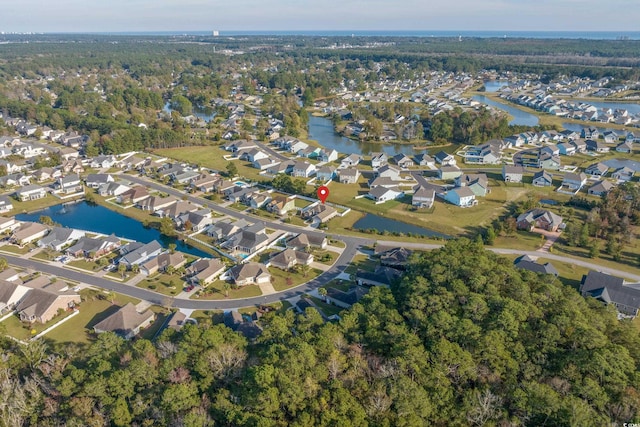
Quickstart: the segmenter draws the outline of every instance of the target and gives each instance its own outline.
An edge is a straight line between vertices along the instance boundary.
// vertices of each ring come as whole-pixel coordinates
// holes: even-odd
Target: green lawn
[[[168,149],[163,149],[155,150],[154,153],[164,157],[169,157],[174,159],[191,163],[217,170],[224,171],[229,160],[224,159],[223,156],[231,154],[218,146],[200,146],[198,147],[190,147],[187,149],[182,148]],[[252,180],[261,181],[266,179],[259,174],[260,171],[250,166],[250,163],[237,160],[230,160],[236,165],[239,176]]]
[[[308,298],[310,298],[316,306],[318,308],[323,312],[325,316],[329,317],[333,315],[338,315],[345,308],[335,306],[335,305],[328,304],[324,302],[321,299],[311,296]]]
[[[30,324],[21,322],[18,315],[13,315],[4,320],[1,324],[6,328],[7,334],[20,340],[27,340],[31,337],[36,335],[46,329],[57,323],[72,314],[73,310],[67,310],[60,314],[58,314],[50,321],[45,324],[35,323],[30,325]]]
[[[312,253],[314,257],[314,261],[323,264],[328,265],[332,265],[339,256],[339,254],[335,252],[326,250],[314,249]],[[322,258],[328,255],[328,259],[324,260]]]
[[[378,265],[378,262],[374,260],[368,258],[368,256],[363,254],[357,254],[352,261],[345,271],[345,273],[350,274],[355,274],[358,270],[362,270],[370,272],[373,272]]]
[[[333,280],[326,285],[325,288],[332,288],[337,289],[341,291],[346,292],[353,286],[353,283],[346,281],[341,280],[337,279],[339,280]]]
[[[14,214],[32,212],[44,209],[44,208],[62,203],[62,201],[56,197],[49,195],[48,194],[45,198],[29,201],[22,202],[12,198],[11,201],[14,207],[12,213]],[[75,199],[70,199],[64,201],[67,202]]]
[[[22,248],[18,246],[11,244],[6,244],[0,247],[0,249],[3,251],[9,252],[15,254],[22,255],[26,254],[31,250],[32,246],[26,245]]]
[[[502,236],[496,237],[493,245],[487,247],[492,247],[512,249],[520,249],[524,251],[534,251],[540,248],[544,244],[545,240],[542,235],[525,231],[517,231],[513,236]]]
[[[195,310],[190,317],[198,321],[199,324],[205,324],[209,323],[213,324],[222,323],[223,321],[223,311],[219,310]]]
[[[276,291],[282,291],[301,284],[313,279],[322,273],[323,271],[311,268],[306,277],[301,273],[297,271],[285,271],[278,268],[270,268],[270,272],[272,276],[272,284]]]
[[[233,299],[237,299],[253,297],[263,295],[258,285],[249,285],[240,287],[236,289],[230,288],[228,290],[228,297],[226,297],[226,292],[224,288],[224,281],[220,280],[216,280],[206,288],[200,291],[196,295],[195,293],[189,298],[193,299],[210,300]]]
[[[167,319],[171,312],[164,308],[154,306],[150,309],[156,312],[156,317],[153,323],[147,328],[140,333],[140,337],[149,340],[153,339],[161,327],[166,323]]]
[[[294,201],[296,207],[302,209],[310,205],[313,202],[310,202],[306,200],[298,198],[297,197]]]
[[[77,259],[77,260],[69,262],[68,265],[74,267],[90,271],[98,271],[103,268],[95,261],[89,261],[85,259]]]
[[[577,290],[579,290],[580,283],[583,275],[588,274],[589,269],[564,262],[542,258],[538,258],[537,262],[542,264],[549,262],[555,267],[559,274],[558,279],[564,284],[572,287]]]
[[[51,261],[62,254],[63,253],[52,250],[48,248],[44,248],[46,249],[43,249],[35,255],[32,258],[44,261]]]
[[[230,208],[240,212],[244,211],[249,208],[248,207],[241,203],[237,202],[228,206],[228,208]]]
[[[90,341],[92,337],[92,327],[105,318],[117,311],[118,307],[130,302],[134,304],[139,304],[140,300],[121,294],[113,293],[113,304],[109,300],[108,294],[98,291],[86,289],[80,292],[83,298],[83,302],[79,306],[79,314],[59,327],[46,334],[44,338],[58,342],[76,342],[85,343]]]
[[[181,292],[185,284],[183,280],[177,275],[172,275],[157,273],[139,282],[136,286],[142,288],[158,292],[170,296],[175,296]]]

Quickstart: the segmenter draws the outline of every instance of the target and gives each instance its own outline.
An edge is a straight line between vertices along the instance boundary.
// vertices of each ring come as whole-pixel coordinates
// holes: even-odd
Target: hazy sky
[[[562,30],[607,31],[640,31],[640,3],[635,0],[385,0],[138,0],[15,0],[3,5],[0,17],[0,31],[13,32],[183,31],[238,30],[462,30],[558,31]]]

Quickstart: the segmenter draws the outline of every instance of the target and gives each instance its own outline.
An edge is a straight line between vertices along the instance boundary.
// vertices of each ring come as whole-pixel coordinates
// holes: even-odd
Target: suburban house
[[[414,187],[414,192],[412,196],[412,206],[419,208],[431,208],[435,200],[435,191],[433,188],[429,188],[418,185],[419,186]]]
[[[502,170],[502,175],[504,182],[519,183],[523,182],[524,168],[521,166],[517,166],[503,165]]]
[[[376,251],[376,254],[379,257],[381,266],[391,267],[397,269],[403,270],[405,269],[411,255],[412,255],[412,251],[401,247],[395,247],[387,249],[388,248],[383,247],[381,251]],[[376,250],[379,248],[376,246]]]
[[[339,152],[333,149],[322,149],[319,153],[317,157],[318,160],[322,162],[333,162],[337,160],[339,155]]]
[[[389,178],[396,181],[401,179],[402,171],[396,167],[392,165],[386,165],[379,168],[373,172],[373,176],[379,178]]]
[[[31,288],[24,286],[20,283],[16,282],[15,283],[4,280],[0,280],[0,314],[4,314],[15,308],[15,307],[31,289]]]
[[[139,186],[134,186],[128,190],[118,196],[117,195],[117,199],[118,203],[128,205],[132,204],[136,204],[141,201],[149,197],[148,191],[145,187]]]
[[[34,241],[38,240],[46,235],[50,228],[42,224],[33,222],[22,222],[20,226],[14,230],[10,238],[10,241],[21,246],[28,244]]]
[[[627,141],[620,144],[616,147],[616,151],[618,152],[625,153],[631,153],[633,150],[633,146],[631,142],[630,142]]]
[[[20,226],[20,222],[16,221],[15,217],[0,217],[0,233],[5,233],[9,231],[13,231],[14,230]]]
[[[63,247],[67,246],[76,241],[85,235],[85,231],[76,230],[71,228],[53,227],[47,235],[38,241],[38,246],[40,247],[52,249],[56,251],[61,251]]]
[[[471,146],[467,147],[464,156],[465,163],[484,164],[499,164],[502,160],[502,153],[498,144],[486,143],[486,144],[475,146]]]
[[[594,271],[590,271],[587,275],[583,276],[580,287],[581,294],[586,297],[593,297],[607,304],[613,304],[616,308],[620,317],[636,317],[640,308],[640,290],[635,287],[625,285],[623,279],[603,273]]]
[[[69,175],[59,178],[56,183],[56,188],[61,192],[65,194],[69,194],[76,193],[84,191],[83,190],[82,182],[79,175]]]
[[[437,152],[434,157],[435,162],[443,166],[454,166],[456,165],[456,161],[453,155],[447,153],[443,151]]]
[[[13,205],[9,198],[6,196],[0,196],[0,213],[6,213],[12,210],[13,209]]]
[[[93,259],[98,258],[117,249],[120,245],[120,240],[113,234],[106,237],[97,237],[93,238],[85,236],[81,237],[76,243],[65,250],[65,253],[73,256],[77,258],[82,257]]]
[[[606,143],[611,144],[616,142],[620,139],[617,133],[613,131],[605,131],[603,134],[603,138],[605,142]]]
[[[301,211],[301,217],[306,220],[312,219],[321,223],[325,222],[338,215],[338,211],[334,208],[326,204],[321,204],[319,203],[315,205],[311,205],[305,209]]]
[[[112,175],[108,174],[89,174],[85,180],[85,184],[89,187],[93,189],[98,189],[101,185],[114,182],[115,181]]]
[[[207,227],[212,224],[213,219],[212,218],[211,210],[207,209],[199,209],[199,210],[188,212],[181,215],[175,219],[176,227],[189,231],[198,232],[203,230]]]
[[[271,283],[271,276],[266,266],[260,263],[252,262],[241,264],[239,264],[233,267],[229,270],[228,275],[234,282],[238,286],[242,286],[252,284],[256,284]]]
[[[361,156],[357,154],[351,154],[343,159],[342,159],[341,163],[340,168],[354,167],[358,165],[362,160],[362,156]]]
[[[599,162],[589,166],[585,169],[585,173],[588,175],[600,177],[604,177],[608,171],[609,167],[603,163]]]
[[[286,241],[285,247],[300,251],[303,251],[310,247],[314,248],[325,249],[327,245],[327,239],[324,235],[312,234],[308,234],[302,233]]]
[[[575,173],[568,172],[564,176],[562,183],[562,188],[571,191],[576,192],[580,190],[587,182],[587,178],[585,174],[581,172],[579,173]]]
[[[469,187],[459,187],[448,191],[445,193],[444,198],[448,202],[460,207],[470,207],[475,205],[479,202],[475,199],[476,195]]]
[[[0,177],[0,184],[4,187],[11,187],[20,186],[22,187],[30,185],[31,176],[23,173],[11,173],[11,174]]]
[[[481,173],[479,174],[464,174],[460,176],[455,178],[454,182],[457,187],[466,187],[472,190],[475,195],[479,197],[483,197],[490,192],[488,184],[488,179],[485,173]]]
[[[62,173],[61,169],[56,169],[49,167],[44,167],[39,169],[33,173],[33,177],[36,181],[41,182],[47,181],[51,179],[57,179],[61,177]]]
[[[630,168],[626,166],[623,167],[618,169],[613,173],[612,172],[612,177],[620,181],[629,181],[633,178],[635,174],[635,170]]]
[[[377,266],[374,272],[362,270],[357,270],[356,275],[356,283],[361,286],[389,286],[401,277],[403,273],[402,271],[394,268],[382,266]]]
[[[574,155],[576,152],[576,146],[571,142],[562,142],[558,144],[557,145],[560,155],[564,155],[569,156]]]
[[[288,212],[295,209],[295,198],[288,196],[279,195],[274,197],[270,202],[266,204],[265,208],[267,211],[281,216],[286,214]]]
[[[323,182],[328,182],[332,180],[336,175],[336,170],[334,167],[325,165],[325,166],[320,167],[316,172],[316,177],[318,181]]]
[[[607,193],[612,189],[616,186],[615,185],[609,181],[603,180],[598,182],[592,186],[588,189],[588,194],[597,196],[601,196]]]
[[[441,180],[452,180],[461,175],[462,175],[462,171],[456,166],[444,166],[439,169],[438,170],[438,178]]]
[[[371,154],[372,158],[371,159],[371,165],[373,169],[376,169],[380,167],[385,166],[388,162],[388,157],[386,153],[380,152],[375,152]]]
[[[129,186],[115,182],[110,183],[101,185],[98,189],[98,193],[102,196],[119,196],[131,189]]]
[[[155,319],[155,312],[148,310],[142,313],[138,313],[135,306],[131,302],[127,304],[114,313],[98,323],[94,327],[94,332],[98,334],[106,332],[113,332],[126,340],[132,339],[135,336],[143,329],[152,324]]]
[[[168,206],[160,209],[155,212],[162,217],[168,217],[175,221],[178,217],[186,213],[192,212],[198,210],[198,206],[189,203],[185,201],[180,200]]]
[[[267,246],[269,240],[264,225],[260,223],[256,223],[239,231],[230,237],[222,246],[233,251],[251,254],[256,252]]]
[[[117,162],[116,156],[111,155],[101,155],[91,160],[90,165],[91,168],[110,168],[114,166]]]
[[[66,310],[74,307],[82,301],[80,295],[68,291],[64,292],[53,289],[48,289],[46,286],[41,289],[32,289],[28,291],[16,306],[15,308],[19,315],[21,321],[31,323],[37,322],[43,324],[47,323],[57,315],[59,310]]]
[[[348,168],[338,169],[339,182],[345,184],[356,184],[360,176],[360,173],[358,169],[354,167],[346,167]]]
[[[176,269],[181,267],[185,264],[186,260],[183,253],[175,251],[177,252],[165,252],[161,253],[157,256],[150,259],[141,265],[140,271],[147,275],[151,275],[157,272],[165,272],[170,266]]]
[[[288,248],[283,251],[273,256],[269,261],[269,265],[275,267],[279,268],[283,270],[288,270],[292,268],[297,265],[305,265],[309,266],[313,261],[313,255],[307,252],[299,251],[289,248]]]
[[[585,141],[583,140],[573,140],[569,142],[575,147],[575,151],[578,153],[585,153],[587,150],[587,146]]]
[[[402,153],[398,154],[393,157],[393,162],[401,168],[406,169],[414,165],[414,163],[412,159],[406,155]]]
[[[598,138],[600,134],[598,129],[594,127],[590,127],[586,128],[583,128],[581,132],[581,137],[587,139],[598,139]]]
[[[252,163],[262,159],[268,159],[269,155],[262,150],[256,147],[257,148],[250,149],[246,151],[243,151],[239,158],[241,160],[247,161]]]
[[[31,184],[32,185],[27,185],[17,190],[15,193],[16,198],[21,201],[27,201],[40,199],[45,197],[47,193],[45,189],[39,185]]]
[[[587,150],[599,153],[605,153],[609,152],[611,147],[603,142],[602,142],[598,140],[587,140],[585,141]]]
[[[397,199],[404,196],[404,192],[397,187],[389,187],[377,186],[372,188],[371,188],[367,194],[367,197],[373,200],[376,204],[383,203],[388,201]]]
[[[368,289],[361,286],[353,286],[345,292],[335,288],[327,288],[327,292],[326,299],[327,303],[332,304],[344,308],[349,308],[354,304],[358,302],[368,293]]]
[[[551,174],[545,170],[537,172],[536,172],[533,177],[533,181],[532,182],[534,186],[551,186],[553,183],[553,178]]]
[[[119,264],[123,264],[129,268],[134,265],[139,265],[158,255],[162,252],[162,248],[159,242],[154,240],[146,244],[135,242],[128,243],[119,249],[121,256],[118,262]]]
[[[434,167],[435,165],[435,161],[432,157],[427,154],[423,153],[419,154],[415,154],[414,159],[415,164],[421,166]]]
[[[204,286],[216,280],[226,269],[226,265],[219,259],[201,258],[190,265],[186,270],[186,274],[189,278],[189,282],[197,285]]]
[[[175,197],[170,195],[166,197],[156,196],[151,196],[144,199],[136,203],[136,207],[142,210],[147,211],[154,213],[159,210],[167,208],[173,204],[178,202],[178,199]]]
[[[526,254],[515,259],[514,264],[514,268],[522,269],[536,273],[543,274],[549,274],[557,277],[559,274],[558,272],[552,264],[548,262],[541,264],[536,262]]]
[[[219,176],[206,174],[201,174],[190,182],[190,186],[192,189],[206,193],[215,191],[216,186],[218,182],[222,180]]]
[[[213,237],[217,241],[223,240],[249,225],[245,220],[240,220],[233,222],[229,219],[224,219],[226,220],[219,221],[213,224],[206,228],[206,234],[211,237]]]
[[[298,161],[294,164],[292,172],[292,176],[297,177],[301,177],[306,178],[310,176],[315,173],[316,169],[314,165],[310,163],[301,161]]]
[[[516,222],[518,228],[531,231],[535,228],[538,228],[554,232],[558,230],[563,221],[562,217],[548,210],[544,209],[536,208],[523,213],[517,217]]]

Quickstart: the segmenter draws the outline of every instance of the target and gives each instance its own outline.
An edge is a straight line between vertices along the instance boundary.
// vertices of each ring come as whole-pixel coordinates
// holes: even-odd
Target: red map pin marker
[[[329,195],[329,188],[325,186],[320,186],[317,190],[317,195],[318,197],[321,201],[324,204]]]

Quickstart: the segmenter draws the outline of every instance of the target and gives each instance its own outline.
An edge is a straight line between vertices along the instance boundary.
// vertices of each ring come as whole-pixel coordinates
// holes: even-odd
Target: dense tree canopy
[[[49,347],[40,340],[21,347],[11,341],[2,342],[5,356],[0,362],[0,424],[15,426],[93,425],[276,426],[366,426],[570,425],[593,426],[638,421],[640,337],[631,323],[618,321],[613,310],[593,301],[585,301],[577,292],[553,279],[514,269],[510,261],[483,250],[482,245],[461,240],[449,242],[443,249],[416,256],[404,278],[393,289],[376,288],[350,310],[343,312],[341,322],[325,324],[317,311],[308,308],[304,315],[270,313],[265,317],[263,333],[254,344],[221,325],[187,325],[181,332],[167,331],[154,342],[143,340],[127,343],[110,333],[102,334],[86,349],[73,345]]]

